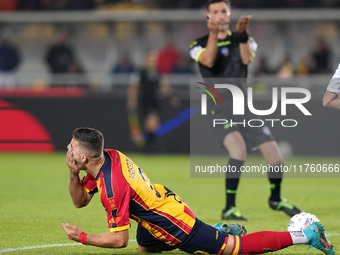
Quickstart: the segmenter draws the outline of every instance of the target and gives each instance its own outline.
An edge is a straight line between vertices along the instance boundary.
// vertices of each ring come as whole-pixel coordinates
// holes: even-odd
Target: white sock
[[[303,231],[289,231],[290,234],[293,242],[293,244],[308,244],[308,239],[306,235],[305,235]]]
[[[339,63],[338,67],[335,72],[332,78],[340,78],[340,65]]]

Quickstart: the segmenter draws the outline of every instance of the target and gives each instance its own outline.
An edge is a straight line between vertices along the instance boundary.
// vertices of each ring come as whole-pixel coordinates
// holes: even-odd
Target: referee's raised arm
[[[236,30],[241,33],[239,44],[240,54],[242,63],[245,65],[249,65],[253,60],[253,50],[252,50],[248,41],[249,37],[248,32],[247,32],[250,21],[252,17],[253,16],[249,15],[247,16],[241,16],[238,21],[236,25]]]
[[[218,39],[224,39],[228,34],[231,15],[231,10],[229,5],[224,2],[216,2],[218,3],[209,4],[207,7],[207,11],[206,15],[207,19],[207,26],[209,30],[209,34],[206,47],[205,48],[200,55],[198,59],[199,63],[211,69],[214,65],[216,60],[218,49],[217,42],[218,44]]]
[[[205,66],[209,68],[211,68],[214,66],[217,54],[218,47],[217,46],[218,39],[218,35],[220,28],[219,24],[216,22],[211,18],[207,18],[207,26],[210,32],[209,33],[206,49],[203,51],[199,57],[198,62]]]

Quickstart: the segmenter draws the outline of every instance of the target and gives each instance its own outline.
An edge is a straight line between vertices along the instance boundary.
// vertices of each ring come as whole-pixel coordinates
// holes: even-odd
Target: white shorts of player
[[[340,94],[340,63],[332,78],[329,83],[327,87],[327,91],[338,94]]]

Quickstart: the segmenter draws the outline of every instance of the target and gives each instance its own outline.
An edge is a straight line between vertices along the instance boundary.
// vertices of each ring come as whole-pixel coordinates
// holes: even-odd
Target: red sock
[[[276,251],[284,248],[289,246],[293,244],[291,236],[288,231],[283,232],[269,231],[261,231],[250,234],[241,237],[241,250],[240,254],[256,254]]]

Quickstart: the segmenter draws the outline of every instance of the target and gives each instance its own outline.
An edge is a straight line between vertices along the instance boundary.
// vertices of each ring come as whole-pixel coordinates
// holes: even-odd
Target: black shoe
[[[222,212],[222,220],[233,220],[248,221],[248,219],[242,216],[241,212],[235,207],[231,207],[231,208],[227,210],[225,208]]]
[[[280,201],[274,201],[269,199],[269,206],[274,210],[280,210],[284,212],[288,215],[292,217],[293,216],[296,214],[300,213],[301,211],[299,208],[292,204],[287,200],[283,198],[282,197]]]

